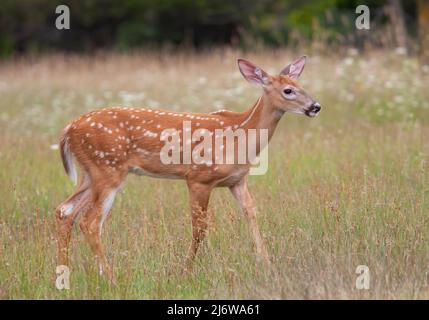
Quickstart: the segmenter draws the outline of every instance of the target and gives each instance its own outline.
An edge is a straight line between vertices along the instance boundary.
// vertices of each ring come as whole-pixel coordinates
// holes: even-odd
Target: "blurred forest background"
[[[429,0],[400,1],[396,0],[263,0],[256,1],[238,0],[92,0],[79,1],[62,0],[2,0],[0,6],[0,50],[2,58],[17,54],[62,51],[92,52],[98,50],[111,49],[124,51],[136,48],[154,49],[178,47],[204,49],[216,46],[231,46],[246,50],[269,46],[310,46],[316,49],[332,50],[333,46],[343,47],[352,47],[362,50],[368,47],[378,47],[399,48],[407,53],[419,53],[427,56],[429,29]],[[356,30],[355,19],[359,14],[355,13],[356,7],[361,4],[368,5],[371,11],[371,30]],[[55,21],[58,16],[55,12],[56,5],[65,4],[70,8],[71,18],[71,28],[67,30],[56,30]]]

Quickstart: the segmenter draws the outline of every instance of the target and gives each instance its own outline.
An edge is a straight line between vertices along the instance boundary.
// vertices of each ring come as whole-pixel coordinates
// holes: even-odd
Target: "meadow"
[[[70,290],[57,290],[55,286],[56,249],[54,208],[73,191],[74,186],[64,172],[57,147],[60,131],[69,121],[85,112],[106,106],[162,107],[167,109],[208,112],[223,109],[242,111],[253,105],[261,92],[243,79],[237,68],[236,58],[244,57],[258,64],[270,73],[275,73],[301,54],[283,50],[263,50],[247,54],[228,49],[202,53],[176,52],[149,52],[98,54],[93,56],[57,55],[24,58],[0,62],[0,299],[334,299],[429,299],[429,167],[429,67],[420,65],[414,57],[407,57],[398,52],[383,50],[358,55],[352,50],[345,54],[311,55],[299,83],[323,105],[320,115],[313,119],[293,114],[285,114],[269,147],[269,169],[266,175],[250,177],[249,186],[258,208],[258,221],[272,260],[272,269],[267,269],[256,260],[247,223],[227,189],[216,189],[211,197],[209,233],[197,256],[193,273],[185,276],[181,270],[191,235],[186,185],[182,181],[160,180],[130,175],[124,187],[117,197],[103,231],[103,242],[117,278],[117,286],[111,287],[98,275],[95,260],[79,228],[75,227],[72,235],[70,263],[71,271]],[[358,265],[367,265],[370,273],[370,289],[358,290],[355,285]]]

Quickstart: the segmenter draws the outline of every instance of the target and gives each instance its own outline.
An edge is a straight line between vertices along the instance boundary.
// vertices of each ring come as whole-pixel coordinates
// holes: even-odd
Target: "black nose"
[[[316,112],[314,113],[318,113],[321,109],[321,107],[319,103],[316,102],[312,104],[311,107],[311,111]]]

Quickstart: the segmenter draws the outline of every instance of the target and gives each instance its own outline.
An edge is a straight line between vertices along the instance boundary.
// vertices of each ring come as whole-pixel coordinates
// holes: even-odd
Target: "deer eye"
[[[287,95],[291,94],[293,91],[292,89],[288,88],[287,88],[283,90],[283,93]]]

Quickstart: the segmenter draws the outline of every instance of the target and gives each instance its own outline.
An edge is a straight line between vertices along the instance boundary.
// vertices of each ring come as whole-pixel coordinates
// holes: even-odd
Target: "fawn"
[[[169,136],[192,147],[198,147],[200,140],[185,138],[198,130],[211,133],[217,129],[242,130],[247,134],[248,130],[267,131],[268,140],[264,143],[258,143],[255,148],[257,156],[271,138],[282,115],[286,112],[304,114],[310,117],[316,116],[321,109],[320,104],[307,94],[297,82],[306,62],[305,55],[284,68],[279,75],[271,76],[260,68],[243,59],[238,60],[239,69],[246,80],[261,87],[264,93],[249,110],[242,112],[220,111],[209,113],[191,113],[143,108],[107,108],[90,112],[74,120],[63,129],[60,144],[62,161],[66,172],[75,183],[78,179],[74,159],[81,169],[81,179],[75,192],[56,208],[58,259],[58,265],[68,265],[68,249],[73,223],[79,218],[79,225],[98,261],[99,271],[113,281],[113,273],[103,251],[101,240],[101,232],[103,223],[108,215],[116,194],[129,172],[154,177],[186,180],[189,194],[192,222],[192,238],[186,261],[187,270],[190,270],[199,245],[207,232],[207,210],[211,191],[216,187],[228,187],[248,221],[257,254],[269,265],[270,260],[257,224],[255,207],[246,182],[246,177],[251,166],[251,159],[247,159],[244,163],[220,163],[210,155],[208,160],[198,163],[183,161],[185,157],[185,147],[177,147],[180,163],[166,163],[160,159],[167,154],[163,151],[165,130],[175,129]],[[194,127],[184,129],[184,121],[188,121]],[[227,155],[227,150],[221,146],[221,155]],[[237,153],[237,147],[233,148],[230,152]],[[172,150],[166,155],[171,156]]]

